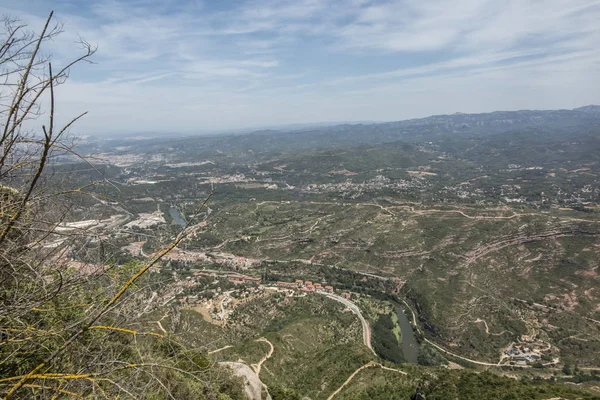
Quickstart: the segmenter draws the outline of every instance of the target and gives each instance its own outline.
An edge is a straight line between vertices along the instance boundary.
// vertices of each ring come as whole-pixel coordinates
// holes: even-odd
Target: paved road
[[[361,322],[363,330],[363,340],[365,345],[376,355],[372,347],[371,342],[371,333],[369,324],[363,316],[359,307],[351,301],[344,298],[340,296],[330,293],[318,291],[318,293],[322,294],[329,298],[339,302],[343,304],[351,310],[355,314],[356,314]]]

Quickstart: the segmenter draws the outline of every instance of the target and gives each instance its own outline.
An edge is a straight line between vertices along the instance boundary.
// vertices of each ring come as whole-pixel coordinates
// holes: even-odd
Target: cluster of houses
[[[299,279],[294,282],[288,282],[282,281],[276,282],[276,286],[282,288],[298,290],[308,293],[312,293],[316,291],[322,291],[326,292],[333,293],[334,288],[329,285],[325,285],[317,282],[305,281]],[[259,284],[263,281],[259,278],[238,274],[230,274],[226,276],[230,282],[235,284],[250,283],[255,283]]]
[[[312,293],[316,291],[323,291],[333,293],[333,287],[328,285],[323,286],[321,283],[314,283],[311,281],[296,280],[295,282],[286,282],[280,281],[276,283],[276,286],[284,288],[293,289],[298,289],[301,291],[308,293]]]
[[[505,355],[509,356],[511,360],[517,363],[522,364],[534,362],[538,361],[542,358],[539,354],[532,352],[532,350],[526,347],[522,347],[518,345],[504,351]]]
[[[333,286],[328,285],[321,283],[309,281],[304,281],[299,279],[294,282],[288,282],[282,281],[276,282],[275,286],[287,289],[298,290],[307,293],[312,293],[318,291],[331,293],[335,292]],[[256,284],[260,285],[262,282],[261,278],[238,274],[227,274],[227,280],[234,284]],[[215,277],[224,276],[214,272],[196,272],[195,274]],[[194,285],[193,280],[187,283],[190,286]]]
[[[230,282],[235,284],[244,283],[255,283],[260,284],[261,282],[261,278],[252,277],[243,275],[233,274],[229,274],[227,277]]]

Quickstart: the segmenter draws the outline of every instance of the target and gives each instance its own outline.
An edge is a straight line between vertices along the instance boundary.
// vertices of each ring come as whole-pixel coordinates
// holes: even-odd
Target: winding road
[[[355,304],[353,302],[335,294],[319,291],[316,293],[322,294],[331,299],[339,302],[343,304],[350,309],[353,313],[357,315],[362,325],[363,333],[363,341],[365,345],[372,351],[375,356],[376,354],[372,347],[371,342],[371,332],[370,327],[368,323],[362,314],[360,308]]]
[[[261,375],[260,374],[261,369],[262,365],[265,361],[271,357],[274,351],[274,347],[272,343],[267,339],[263,337],[260,338],[255,341],[260,342],[266,342],[270,347],[270,349],[268,353],[260,360],[258,364],[252,364],[251,366],[254,370],[257,376]]]

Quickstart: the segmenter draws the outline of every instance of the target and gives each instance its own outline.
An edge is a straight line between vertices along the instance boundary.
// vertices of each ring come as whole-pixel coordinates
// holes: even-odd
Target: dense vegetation
[[[391,379],[383,380],[378,379],[368,385],[365,380],[356,383],[341,394],[340,398],[362,400],[406,400],[410,399],[461,400],[497,399],[502,400],[543,400],[552,398],[596,400],[600,397],[577,388],[540,380],[524,379],[519,381],[512,378],[499,376],[488,372],[476,373],[465,371],[449,371],[439,370],[425,375],[420,379],[409,383],[404,380],[395,380]],[[363,384],[366,388],[360,389]]]
[[[54,122],[54,110],[49,110],[46,126],[31,134],[20,128],[23,120],[45,114],[27,115],[43,94],[53,99],[70,66],[55,73],[35,48],[51,39],[60,29],[22,35],[8,20],[9,36],[20,38],[21,47],[8,39],[0,46],[2,74],[14,74],[17,85],[3,85],[13,102],[0,112],[3,121],[0,160],[0,393],[6,398],[108,397],[242,400],[244,383],[218,362],[231,361],[251,366],[276,399],[327,399],[356,371],[357,375],[337,396],[350,399],[454,399],[498,399],[598,398],[589,392],[564,382],[595,383],[597,375],[587,369],[600,365],[598,258],[600,254],[600,169],[599,108],[442,116],[386,124],[345,125],[294,132],[258,132],[246,135],[132,141],[120,138],[110,143],[91,139],[74,148]],[[267,282],[305,280],[331,283],[339,293],[348,291],[372,324],[372,343],[380,358],[363,345],[360,321],[341,304],[317,295],[299,296],[270,291],[239,302],[226,323],[212,324],[192,309],[198,299],[215,298],[237,286],[221,277],[194,274],[210,270],[244,273],[262,277]],[[382,304],[393,295],[415,310],[415,328],[420,341],[419,365],[404,365],[395,318]],[[525,343],[544,354],[534,362],[510,360],[498,369],[499,356],[513,343]],[[521,379],[437,367],[447,359],[472,367],[484,365]],[[77,152],[102,152],[109,160],[92,167],[73,155]],[[177,225],[169,209],[179,209],[189,225]],[[84,46],[83,61],[94,53]],[[207,208],[197,207],[210,197]]]
[[[402,124],[326,128],[305,133],[262,132],[244,137],[187,138],[173,141],[173,154],[162,154],[159,141],[125,142],[129,150],[108,150],[113,154],[162,155],[163,161],[123,167],[113,177],[123,183],[123,190],[114,197],[123,201],[148,197],[153,200],[132,202],[143,213],[173,203],[190,216],[194,201],[209,191],[212,179],[218,185],[206,219],[212,231],[202,232],[185,245],[189,251],[211,254],[211,261],[181,261],[180,269],[208,268],[233,271],[238,269],[270,281],[304,279],[331,283],[337,290],[384,298],[395,292],[415,309],[420,339],[428,339],[461,356],[495,364],[503,348],[526,337],[543,347],[552,346],[535,366],[555,360],[598,367],[597,294],[593,288],[599,284],[595,261],[598,257],[599,217],[598,110],[594,107],[584,110],[439,117]],[[172,225],[138,231],[148,253],[156,249],[178,228]],[[380,354],[389,353],[393,343],[384,318],[374,324],[373,342]],[[423,343],[419,362],[426,365],[444,364],[446,355]],[[230,265],[228,255],[244,257],[257,261],[251,268]],[[321,143],[288,148],[286,139],[302,141],[317,136]],[[271,334],[285,328],[290,320],[269,325]],[[126,183],[157,176],[157,184]],[[357,143],[358,131],[376,133]],[[450,360],[472,367],[476,365],[448,355]],[[276,387],[296,391],[295,382]],[[263,330],[252,323],[246,331]],[[203,165],[185,165],[200,160]],[[390,361],[400,359],[388,354]]]
[[[400,345],[396,337],[393,332],[395,325],[392,320],[391,314],[385,314],[380,316],[376,323],[372,327],[372,344],[375,350],[383,359],[391,361],[395,363],[402,363],[404,359]]]

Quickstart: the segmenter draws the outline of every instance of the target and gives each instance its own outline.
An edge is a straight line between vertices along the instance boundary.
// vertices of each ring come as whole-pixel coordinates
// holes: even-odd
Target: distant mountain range
[[[445,125],[449,128],[458,128],[477,127],[501,125],[503,126],[524,124],[525,125],[537,125],[552,122],[564,122],[569,123],[583,120],[600,118],[600,106],[594,105],[589,105],[571,110],[531,110],[509,111],[497,111],[489,113],[470,114],[458,113],[450,115],[437,115],[419,119],[413,119],[395,122],[383,123],[383,125],[400,126],[415,126],[438,125]]]
[[[457,130],[461,131],[482,128],[496,128],[505,129],[511,126],[531,126],[555,123],[570,125],[587,121],[591,122],[600,119],[600,105],[588,105],[570,110],[534,110],[500,111],[472,114],[459,112],[447,115],[435,115],[423,118],[386,122],[364,121],[342,122],[327,122],[296,124],[273,126],[258,129],[253,128],[214,132],[192,133],[172,133],[148,132],[140,133],[91,135],[90,137],[101,139],[120,140],[132,140],[136,141],[148,139],[171,139],[195,137],[219,137],[235,135],[274,135],[287,132],[340,131],[348,131],[354,128],[377,127],[384,129],[416,127],[436,127],[443,130]]]
[[[365,145],[369,146],[402,141],[409,142],[438,141],[456,135],[467,137],[484,137],[504,133],[560,135],[568,135],[574,132],[589,132],[595,135],[600,132],[600,105],[590,105],[570,110],[538,110],[498,111],[489,113],[438,115],[423,118],[381,123],[351,123],[295,129],[267,129],[250,132],[212,135],[133,135],[129,137],[89,138],[83,153],[99,151],[120,146],[127,146],[132,151],[164,151],[165,147],[195,156],[202,152],[210,151],[239,152],[251,151],[257,154],[268,152],[295,152],[307,149],[352,147]]]
[[[271,146],[281,147],[277,150],[294,151],[307,148],[340,147],[388,143],[402,140],[409,141],[437,140],[447,135],[485,136],[505,132],[548,132],[554,134],[566,133],[575,130],[600,128],[600,106],[590,105],[570,110],[540,110],[498,111],[489,113],[469,114],[436,115],[424,118],[392,122],[360,124],[345,124],[292,131],[280,131],[274,130],[253,132],[249,134],[235,135],[235,147],[245,146],[250,149],[263,150]],[[199,137],[189,140],[202,141]]]

